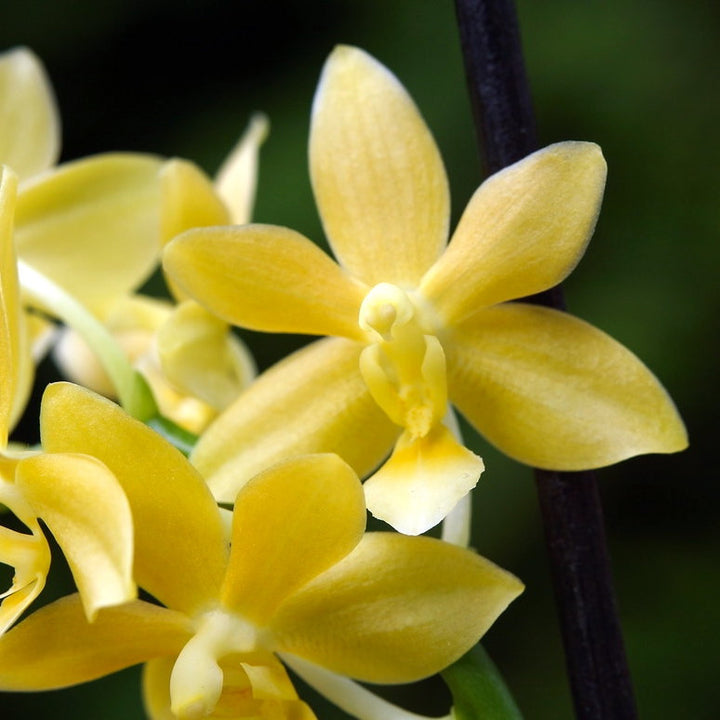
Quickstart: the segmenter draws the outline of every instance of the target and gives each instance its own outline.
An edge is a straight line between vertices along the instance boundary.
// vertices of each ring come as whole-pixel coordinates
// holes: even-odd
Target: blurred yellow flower
[[[122,297],[116,300],[103,317],[104,324],[120,344],[135,367],[148,381],[161,414],[193,433],[200,433],[216,415],[230,404],[256,375],[253,358],[243,342],[234,335],[227,324],[187,297],[169,281],[170,289],[178,303],[136,295]],[[161,214],[159,247],[186,229],[208,225],[241,224],[249,221],[256,187],[258,153],[267,131],[267,119],[259,115],[253,118],[248,128],[222,166],[213,184],[198,167],[187,161],[174,159],[165,163],[160,171],[161,193]],[[94,352],[74,330],[67,328],[54,349],[54,358],[69,379],[112,398],[117,397],[117,392]]]
[[[323,224],[339,266],[305,237],[285,228],[261,225],[191,230],[165,248],[164,268],[179,286],[226,320],[256,330],[334,335],[294,354],[264,375],[209,428],[192,456],[219,500],[229,503],[249,476],[270,462],[304,452],[337,451],[363,476],[377,466],[402,430],[391,459],[364,484],[369,510],[405,533],[421,533],[441,520],[476,482],[482,462],[454,441],[442,423],[448,397],[484,436],[510,456],[534,466],[560,470],[594,469],[643,452],[674,452],[687,446],[684,426],[663,387],[634,355],[597,329],[564,313],[508,300],[539,292],[561,282],[578,262],[593,231],[604,188],[606,168],[600,149],[592,143],[570,142],[549,146],[486,180],[473,195],[448,246],[449,192],[443,164],[431,134],[401,83],[384,67],[360,49],[340,46],[327,61],[313,105],[309,155],[312,184]]]
[[[97,458],[115,474],[128,497],[136,526],[135,571],[137,582],[166,607],[140,601],[102,610],[93,624],[84,621],[76,597],[63,598],[37,612],[0,639],[0,690],[46,690],[86,681],[144,661],[146,704],[153,718],[210,718],[221,701],[234,716],[243,717],[249,702],[299,703],[274,653],[287,653],[336,672],[372,683],[410,682],[441,670],[469,649],[523,588],[516,578],[470,551],[431,538],[411,538],[393,533],[365,533],[365,509],[361,483],[351,468],[335,455],[308,455],[270,468],[245,485],[236,501],[230,538],[221,514],[202,477],[178,451],[112,403],[78,386],[63,383],[48,386],[40,415],[43,443],[48,452],[82,454]],[[291,717],[312,717],[309,712]]]
[[[15,571],[11,587],[0,595],[0,635],[4,632],[34,600],[44,587],[50,564],[50,549],[37,519],[41,519],[56,538],[68,561],[80,593],[85,614],[92,620],[101,607],[124,602],[135,597],[136,591],[131,575],[133,532],[129,504],[117,481],[107,468],[95,459],[79,455],[10,452],[7,447],[7,439],[17,404],[18,391],[29,363],[20,361],[23,329],[12,228],[17,183],[14,172],[0,165],[0,502],[26,526],[28,533],[0,526],[0,562],[12,566]]]
[[[21,411],[32,381],[33,369],[30,353],[39,356],[46,350],[52,325],[46,319],[47,315],[67,321],[65,296],[81,310],[103,320],[116,300],[138,287],[158,264],[160,248],[160,159],[149,155],[113,153],[95,156],[52,168],[60,151],[60,123],[50,83],[37,56],[23,47],[0,54],[0,163],[7,163],[19,176],[20,182],[15,214],[15,238],[24,308],[33,307],[33,313],[24,312],[21,322],[28,350],[22,354],[24,384],[18,385],[16,415]]]

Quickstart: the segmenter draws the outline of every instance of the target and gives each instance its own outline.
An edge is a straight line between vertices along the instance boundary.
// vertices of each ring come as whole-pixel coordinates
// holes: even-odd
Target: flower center
[[[370,343],[360,355],[360,370],[371,395],[392,421],[406,429],[413,438],[424,437],[445,415],[447,403],[447,388],[445,358],[441,344],[435,335],[428,317],[405,291],[389,283],[382,283],[372,288],[361,304],[358,321],[360,327],[367,333]]]
[[[172,671],[170,683],[171,705],[172,712],[182,720],[199,720],[212,712],[221,696],[224,682],[223,672],[218,663],[222,658],[232,653],[250,656],[266,652],[261,630],[243,618],[222,609],[216,609],[206,613],[199,619],[196,632],[179,654]]]

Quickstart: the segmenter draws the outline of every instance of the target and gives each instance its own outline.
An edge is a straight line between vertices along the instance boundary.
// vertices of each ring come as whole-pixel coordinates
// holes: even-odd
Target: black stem
[[[536,470],[536,481],[572,693],[578,720],[635,720],[637,714],[616,606],[605,536],[601,505],[593,472],[567,473]],[[476,129],[486,172],[493,173],[538,149],[529,87],[525,72],[517,17],[513,0],[455,0],[463,53]],[[558,309],[566,308],[560,286],[525,300]]]

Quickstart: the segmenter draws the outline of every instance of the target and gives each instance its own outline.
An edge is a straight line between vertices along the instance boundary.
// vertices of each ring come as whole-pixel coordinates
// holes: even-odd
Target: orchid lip
[[[202,614],[196,623],[197,630],[179,654],[171,675],[171,699],[173,712],[184,720],[195,720],[211,713],[222,694],[224,677],[219,661],[230,653],[252,654],[265,649],[262,630],[236,613],[217,608]]]

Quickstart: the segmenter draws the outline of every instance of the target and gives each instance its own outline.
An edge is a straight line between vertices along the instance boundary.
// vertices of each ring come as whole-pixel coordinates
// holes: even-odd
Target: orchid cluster
[[[568,314],[514,300],[554,287],[574,269],[592,235],[607,173],[600,149],[590,142],[553,144],[491,177],[475,192],[449,242],[449,186],[437,147],[411,98],[394,75],[364,51],[341,45],[327,59],[312,107],[309,158],[313,191],[334,261],[311,240],[284,227],[250,223],[260,147],[267,133],[267,120],[256,116],[214,180],[189,161],[118,152],[58,165],[60,120],[41,61],[23,48],[0,57],[0,501],[13,522],[0,527],[0,561],[15,570],[0,606],[0,691],[37,691],[83,683],[142,662],[144,707],[152,720],[211,718],[313,719],[313,710],[299,698],[286,667],[304,678],[353,716],[369,720],[418,717],[381,699],[354,681],[406,684],[439,672],[470,650],[523,588],[521,581],[469,549],[470,495],[484,469],[483,460],[463,444],[453,406],[493,445],[524,464],[558,470],[591,469],[642,453],[679,451],[687,442],[682,422],[663,387],[632,353],[600,331]],[[231,327],[324,336],[257,376],[252,357]],[[8,439],[27,402],[37,361],[49,351],[67,380],[46,387],[40,408],[40,446],[20,447]],[[51,562],[47,533],[52,533],[72,572],[78,592],[24,615],[44,588]],[[169,299],[145,297],[136,292],[161,267]],[[366,532],[366,510],[395,530]],[[441,539],[422,536],[442,522]]]

